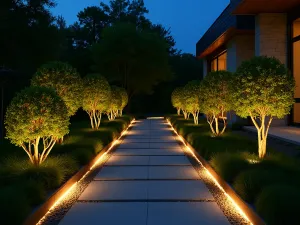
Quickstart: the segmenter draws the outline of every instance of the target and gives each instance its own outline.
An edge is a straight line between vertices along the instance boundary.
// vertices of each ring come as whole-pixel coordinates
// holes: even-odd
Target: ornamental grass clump
[[[106,79],[102,76],[98,74],[91,74],[86,76],[83,80],[84,86],[82,95],[83,99],[83,110],[87,112],[90,118],[90,121],[92,129],[97,130],[99,129],[101,121],[102,115],[106,111],[109,106],[111,99],[111,88],[109,84]]]
[[[30,87],[23,90],[15,96],[7,109],[5,117],[5,125],[7,132],[7,138],[14,144],[23,148],[29,158],[31,163],[38,166],[44,162],[50,153],[57,140],[61,138],[69,132],[69,119],[67,107],[64,102],[56,93],[54,89],[35,86],[34,87]]]
[[[258,140],[258,150],[260,158],[264,158],[266,154],[267,138],[270,126],[274,117],[281,118],[290,113],[291,108],[294,102],[294,96],[295,82],[293,76],[288,71],[284,64],[282,64],[278,59],[264,56],[255,57],[250,60],[243,62],[237,70],[234,81],[234,89],[233,93],[234,101],[234,109],[236,114],[244,118],[250,117],[257,130]]]
[[[33,77],[31,81],[32,86],[39,86],[53,88],[62,99],[65,103],[67,107],[69,116],[73,116],[82,105],[82,90],[83,86],[81,77],[73,67],[66,63],[60,62],[49,62],[51,63],[44,64],[36,73]]]
[[[206,116],[207,121],[210,126],[211,131],[214,136],[219,136],[223,135],[226,129],[227,125],[227,118],[226,113],[233,109],[233,102],[232,83],[233,77],[232,73],[225,71],[215,71],[217,72],[212,72],[207,75],[203,80],[200,87],[201,110]],[[223,127],[221,131],[220,129],[219,120],[223,120]]]

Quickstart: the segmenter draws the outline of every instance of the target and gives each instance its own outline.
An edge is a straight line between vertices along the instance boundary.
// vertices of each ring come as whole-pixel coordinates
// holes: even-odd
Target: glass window
[[[300,103],[295,103],[294,106],[294,123],[300,123]]]
[[[295,37],[300,36],[300,18],[296,20],[293,22],[293,37]]]
[[[300,41],[298,41],[293,43],[293,72],[296,83],[295,98],[300,98]]]
[[[226,70],[227,68],[227,52],[225,52],[221,54],[211,61],[211,71],[215,71]]]

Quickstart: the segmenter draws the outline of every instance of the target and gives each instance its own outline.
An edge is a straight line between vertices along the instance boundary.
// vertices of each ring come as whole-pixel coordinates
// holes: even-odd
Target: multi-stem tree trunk
[[[222,117],[224,125],[222,130],[220,132],[219,125],[219,116],[217,116],[214,114],[210,114],[206,116],[207,118],[207,122],[209,123],[210,127],[211,130],[214,136],[219,137],[217,136],[221,136],[223,135],[225,131],[227,126],[227,122],[225,118],[223,117]],[[215,124],[215,128],[214,126]]]
[[[194,124],[198,125],[199,123],[199,111],[195,111],[194,113],[193,111],[194,123]]]
[[[98,110],[93,110],[91,111],[87,111],[88,114],[90,118],[90,121],[92,129],[98,130],[100,126],[101,122],[102,114],[103,113]]]
[[[181,110],[183,111],[184,119],[188,119],[188,112],[185,110]]]
[[[40,138],[42,137],[37,137],[36,139],[32,141],[27,144],[23,143],[22,146],[22,147],[29,157],[31,163],[37,166],[41,165],[46,159],[50,153],[54,146],[56,142],[56,139],[53,137],[46,137]],[[39,151],[39,146],[41,138],[43,141],[43,149],[41,153]]]
[[[177,108],[177,115],[179,115],[180,117],[181,109],[179,108]]]
[[[266,115],[264,114],[260,115],[258,118],[252,115],[254,114],[250,113],[250,116],[253,123],[257,130],[258,140],[258,148],[259,158],[264,158],[266,154],[267,148],[267,138],[269,131],[270,126],[272,122],[273,118],[271,116],[268,122],[266,120]],[[259,121],[255,120],[258,119]]]

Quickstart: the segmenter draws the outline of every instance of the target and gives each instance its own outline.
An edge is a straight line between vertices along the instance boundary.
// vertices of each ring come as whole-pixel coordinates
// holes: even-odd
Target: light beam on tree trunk
[[[53,137],[46,137],[40,138],[42,137],[38,137],[33,141],[28,143],[27,146],[24,142],[22,145],[23,150],[24,150],[29,157],[31,163],[37,166],[41,165],[46,159],[50,153],[54,146],[56,142],[56,139]],[[41,138],[43,141],[43,149],[41,153],[39,151],[39,146]]]
[[[267,137],[269,132],[269,129],[273,119],[271,116],[268,122],[266,120],[266,116],[265,114],[261,114],[259,117],[253,116],[254,115],[250,112],[249,114],[253,123],[257,130],[258,140],[258,148],[259,158],[264,158],[266,154],[267,141]],[[257,120],[258,118],[259,122]]]

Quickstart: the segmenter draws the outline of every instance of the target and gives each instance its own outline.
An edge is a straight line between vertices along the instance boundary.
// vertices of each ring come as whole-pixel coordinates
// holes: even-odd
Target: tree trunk
[[[267,149],[267,138],[270,126],[273,119],[271,116],[267,124],[266,123],[266,117],[265,115],[261,115],[260,118],[261,122],[259,127],[259,125],[257,122],[255,117],[250,113],[250,118],[251,116],[252,121],[255,126],[257,130],[258,142],[258,150],[259,158],[263,159],[266,155]]]
[[[39,150],[39,145],[40,137],[36,138],[34,145],[34,152],[33,161],[34,165],[38,166],[40,163],[39,155],[40,157]]]
[[[215,117],[215,130],[216,136],[219,136],[220,134],[219,130],[219,126],[218,117]]]
[[[187,118],[188,114],[184,109],[183,111],[184,119],[185,119],[189,118],[188,117]]]
[[[180,115],[181,109],[179,108],[177,108],[177,115],[181,116]]]

